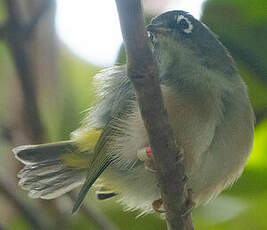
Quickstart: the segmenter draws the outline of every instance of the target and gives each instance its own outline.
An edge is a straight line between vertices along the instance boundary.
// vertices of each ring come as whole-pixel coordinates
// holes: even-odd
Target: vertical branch
[[[44,134],[43,127],[41,122],[40,117],[37,99],[37,94],[32,69],[31,67],[32,63],[31,63],[27,49],[28,49],[28,40],[26,39],[29,35],[26,33],[27,29],[27,25],[23,21],[20,14],[18,0],[5,0],[7,8],[8,13],[8,17],[6,27],[6,41],[10,49],[18,75],[18,78],[22,89],[23,99],[23,116],[26,123],[25,128],[26,128],[31,140],[36,143],[40,142],[44,139]]]
[[[30,224],[33,229],[38,230],[45,230],[49,229],[48,227],[44,227],[45,225],[41,221],[36,214],[27,204],[17,197],[15,193],[13,192],[14,190],[15,189],[11,188],[10,187],[7,183],[2,180],[0,180],[0,193],[1,193],[11,202],[13,206],[17,208],[24,217],[29,224]]]
[[[41,4],[28,22],[26,22],[21,14],[20,10],[19,0],[5,0],[8,13],[8,18],[5,25],[0,25],[0,38],[5,40],[9,47],[12,55],[23,95],[23,121],[26,121],[24,133],[28,135],[31,142],[39,143],[44,141],[44,131],[40,116],[37,99],[36,78],[35,63],[33,59],[39,57],[31,57],[36,55],[30,47],[34,37],[36,30],[41,19],[53,3],[53,0],[42,0]],[[6,188],[0,181],[0,192],[4,193],[9,199],[33,225],[33,229],[44,229],[44,227],[38,225],[37,217],[33,214],[36,214],[28,208],[28,207]],[[96,223],[102,230],[117,230],[117,228],[103,215],[91,209],[84,204],[81,209],[85,215],[86,215]],[[60,225],[57,227],[64,228],[61,224],[67,222],[66,218],[54,207],[50,208],[52,214]],[[6,137],[12,141],[12,134],[7,127],[2,127],[5,131]],[[46,201],[41,204],[45,205]]]
[[[105,230],[119,230],[115,225],[106,218],[103,214],[98,212],[99,211],[94,210],[87,205],[83,203],[80,209],[81,212],[95,223],[100,229]],[[74,192],[71,192],[67,194],[69,195],[69,196],[72,201],[75,202],[77,199],[76,194],[75,196]]]
[[[5,25],[0,24],[0,38],[2,41],[5,37],[6,31]]]
[[[127,73],[135,88],[138,102],[141,113],[149,138],[150,143],[153,153],[157,170],[157,174],[163,201],[166,211],[166,219],[169,230],[192,230],[193,228],[191,217],[191,213],[187,209],[187,194],[185,189],[186,181],[186,177],[181,155],[180,151],[176,145],[172,129],[168,123],[167,111],[164,107],[158,76],[159,72],[157,64],[149,47],[145,30],[141,3],[140,0],[116,0],[121,26],[127,57]]]
[[[5,229],[4,229],[0,224],[0,230],[7,230]]]
[[[44,15],[51,7],[53,4],[53,0],[44,0],[46,1],[42,1],[41,6],[37,9],[35,13],[32,17],[30,21],[27,26],[26,31],[25,30],[26,36],[31,36],[35,31],[41,19]]]

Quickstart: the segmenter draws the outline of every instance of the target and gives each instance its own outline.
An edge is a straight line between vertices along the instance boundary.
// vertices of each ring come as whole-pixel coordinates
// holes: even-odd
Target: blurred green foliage
[[[0,3],[0,23],[1,23],[5,20],[6,20],[7,15],[6,12],[5,6],[3,1],[1,2]]]
[[[251,98],[256,114],[260,113],[267,110],[267,93],[266,89],[267,85],[267,48],[266,44],[267,32],[267,0],[233,0],[210,0],[205,3],[202,20],[217,34],[224,45],[228,48],[238,64],[239,69],[241,73],[248,85]]]
[[[224,192],[219,198],[197,209],[194,213],[195,228],[199,230],[252,230],[257,229],[262,230],[267,229],[267,123],[267,18],[267,0],[208,0],[204,6],[202,19],[219,37],[234,57],[237,63],[241,74],[247,84],[253,106],[259,120],[256,127],[253,152],[243,175],[233,187]],[[59,75],[62,85],[58,93],[61,99],[53,98],[47,94],[47,100],[52,102],[40,105],[43,123],[49,140],[67,139],[70,132],[77,128],[88,107],[94,103],[95,93],[92,84],[92,76],[100,69],[79,59],[61,47],[59,58]],[[165,228],[165,222],[156,214],[148,215],[138,218],[138,212],[124,212],[122,207],[115,203],[116,197],[109,201],[97,202],[93,199],[92,203],[100,208],[120,229],[127,230],[137,229],[142,230],[159,230]],[[8,77],[10,76],[12,66],[10,58],[4,43],[0,42],[0,76],[0,103],[0,108],[6,108],[9,102],[6,97]],[[78,214],[70,220],[67,230],[81,229],[99,230],[82,215]],[[13,230],[29,229],[26,223],[15,214],[8,223],[8,229]],[[0,3],[0,20],[5,17],[2,3]],[[0,112],[0,123],[5,119],[6,115]],[[117,62],[122,63],[125,57],[122,53]]]
[[[47,130],[49,141],[56,140],[68,139],[71,132],[78,128],[82,119],[86,114],[86,110],[95,102],[95,91],[92,82],[92,78],[99,70],[99,68],[95,67],[76,57],[68,51],[60,48],[59,69],[60,74],[59,76],[61,84],[59,93],[61,97],[60,103],[56,102],[51,108],[51,103],[47,104],[42,104],[41,106],[43,121]]]

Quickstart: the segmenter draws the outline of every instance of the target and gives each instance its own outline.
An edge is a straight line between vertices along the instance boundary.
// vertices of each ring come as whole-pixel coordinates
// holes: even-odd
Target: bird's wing
[[[114,153],[114,139],[122,134],[122,128],[120,125],[126,116],[127,117],[132,111],[132,102],[135,101],[135,97],[133,88],[126,75],[124,67],[116,67],[102,72],[100,77],[104,78],[105,82],[101,79],[102,83],[100,91],[101,100],[90,113],[85,123],[90,123],[98,127],[98,128],[102,126],[102,132],[96,145],[94,157],[89,163],[88,174],[85,182],[83,185],[73,209],[72,213],[74,213],[78,210],[88,191],[96,180],[101,174],[117,157]]]

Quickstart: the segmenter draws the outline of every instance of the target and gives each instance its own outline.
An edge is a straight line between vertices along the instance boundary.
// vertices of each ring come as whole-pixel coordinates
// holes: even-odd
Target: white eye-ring
[[[194,29],[193,25],[189,19],[182,15],[178,15],[176,20],[178,25],[183,19],[187,24],[187,28],[183,29],[184,32],[188,34],[191,33],[192,33],[193,27]]]

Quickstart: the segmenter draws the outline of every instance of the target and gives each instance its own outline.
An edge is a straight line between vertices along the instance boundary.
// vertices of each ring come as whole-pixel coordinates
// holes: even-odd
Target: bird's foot
[[[149,146],[147,147],[146,147],[138,151],[137,154],[138,159],[142,161],[145,161],[145,168],[149,171],[153,172],[157,171],[155,169],[153,155],[152,151],[150,146]]]
[[[188,195],[187,200],[185,206],[185,210],[183,214],[183,216],[186,216],[191,213],[193,209],[196,205],[196,203],[192,200],[192,196],[193,192],[192,189],[188,189],[187,192]],[[160,199],[153,201],[152,206],[154,210],[155,211],[159,213],[163,214],[167,212],[164,208],[163,201],[161,197]]]
[[[192,197],[193,193],[192,189],[188,189],[187,192],[187,200],[185,205],[186,205],[184,214],[182,215],[185,216],[191,213],[193,209],[196,205],[197,204],[193,201]]]
[[[161,197],[160,199],[153,201],[152,206],[154,210],[155,211],[159,213],[166,213],[166,210],[164,208],[163,201]]]

